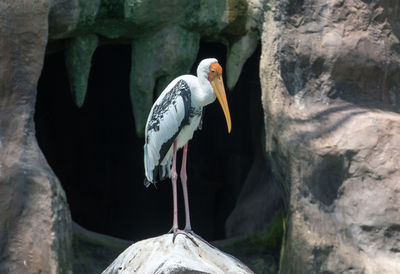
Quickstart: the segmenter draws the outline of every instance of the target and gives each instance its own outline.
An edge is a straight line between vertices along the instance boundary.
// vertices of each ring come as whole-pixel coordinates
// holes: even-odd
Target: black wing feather
[[[161,145],[159,162],[157,166],[153,169],[153,181],[156,177],[158,173],[159,175],[160,164],[164,158],[170,148],[184,126],[185,126],[189,123],[191,103],[191,94],[190,89],[187,83],[183,80],[179,80],[176,84],[164,97],[161,102],[153,107],[153,111],[147,127],[146,129],[148,132],[152,130],[155,131],[160,131],[160,123],[163,117],[170,108],[170,104],[174,106],[175,110],[177,110],[176,105],[176,101],[179,96],[183,99],[184,107],[184,117],[181,123],[180,123],[178,131],[170,138]],[[149,143],[149,134],[146,139],[146,143]],[[145,185],[148,186],[148,181],[145,179]]]

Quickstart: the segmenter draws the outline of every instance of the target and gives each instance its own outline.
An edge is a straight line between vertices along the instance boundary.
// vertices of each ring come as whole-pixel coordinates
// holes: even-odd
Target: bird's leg
[[[185,226],[184,231],[188,232],[192,232],[190,220],[189,203],[188,197],[187,180],[186,164],[187,160],[187,155],[188,143],[186,143],[183,149],[182,163],[180,173],[180,177],[183,189],[184,200],[185,208],[185,218],[186,222]]]
[[[174,234],[175,235],[178,229],[178,214],[177,195],[177,180],[178,176],[176,170],[176,166],[177,146],[177,141],[175,140],[173,144],[173,159],[171,173],[171,177],[173,193],[173,222],[172,229],[171,229]]]
[[[176,163],[177,147],[177,143],[175,139],[173,146],[173,160],[171,172],[171,177],[173,192],[173,223],[172,227],[170,231],[171,232],[173,233],[173,242],[178,234],[183,234],[187,236],[197,247],[198,245],[193,238],[188,235],[188,232],[191,231],[190,226],[190,220],[189,223],[189,229],[187,230],[188,219],[189,215],[187,210],[186,217],[187,215],[185,230],[179,230],[178,225],[178,217],[177,194],[177,180],[178,176],[176,170]],[[186,179],[185,181],[185,185],[184,189],[185,197],[185,209],[187,208],[188,211],[187,196]],[[184,163],[185,177],[186,175],[186,158],[187,144],[185,145],[184,154],[184,159],[185,165]]]

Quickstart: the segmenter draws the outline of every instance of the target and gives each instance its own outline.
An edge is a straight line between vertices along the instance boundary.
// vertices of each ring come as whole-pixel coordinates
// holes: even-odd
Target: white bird
[[[218,98],[225,116],[229,133],[231,130],[231,119],[222,78],[222,68],[216,58],[209,58],[201,61],[197,69],[197,77],[190,75],[185,75],[175,78],[163,91],[152,107],[147,120],[145,131],[144,160],[145,172],[146,177],[145,182],[146,187],[157,182],[157,175],[159,175],[160,179],[171,178],[173,190],[173,223],[171,231],[174,233],[174,237],[179,233],[187,234],[192,232],[190,221],[189,207],[187,185],[186,162],[187,157],[188,141],[192,139],[194,131],[198,129],[201,121],[203,107],[213,102]],[[184,230],[178,230],[177,195],[177,187],[176,156],[177,150],[183,147],[183,151],[182,162],[180,174],[184,197],[186,224]]]

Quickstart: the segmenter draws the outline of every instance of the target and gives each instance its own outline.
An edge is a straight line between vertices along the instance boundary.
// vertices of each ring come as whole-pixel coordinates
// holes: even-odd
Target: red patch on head
[[[218,62],[214,63],[212,63],[209,68],[209,79],[210,81],[214,79],[216,77],[222,75],[222,68]]]

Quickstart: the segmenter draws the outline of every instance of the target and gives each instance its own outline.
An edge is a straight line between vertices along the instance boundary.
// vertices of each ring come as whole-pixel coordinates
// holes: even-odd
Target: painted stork
[[[186,162],[187,158],[188,142],[193,136],[194,131],[197,130],[201,122],[203,107],[213,102],[217,98],[221,106],[225,116],[229,134],[231,130],[231,119],[222,78],[222,68],[215,58],[201,60],[197,69],[197,77],[190,75],[185,75],[175,78],[163,91],[152,107],[147,120],[145,131],[144,160],[146,178],[144,183],[147,188],[151,183],[155,184],[157,180],[157,174],[161,180],[167,178],[171,178],[173,191],[173,224],[170,232],[173,232],[174,238],[179,233],[185,234],[190,233],[194,234],[191,229],[187,185]],[[180,174],[184,198],[186,224],[183,230],[178,230],[177,187],[177,181],[178,175],[176,169],[176,160],[177,150],[183,147],[183,153]]]

